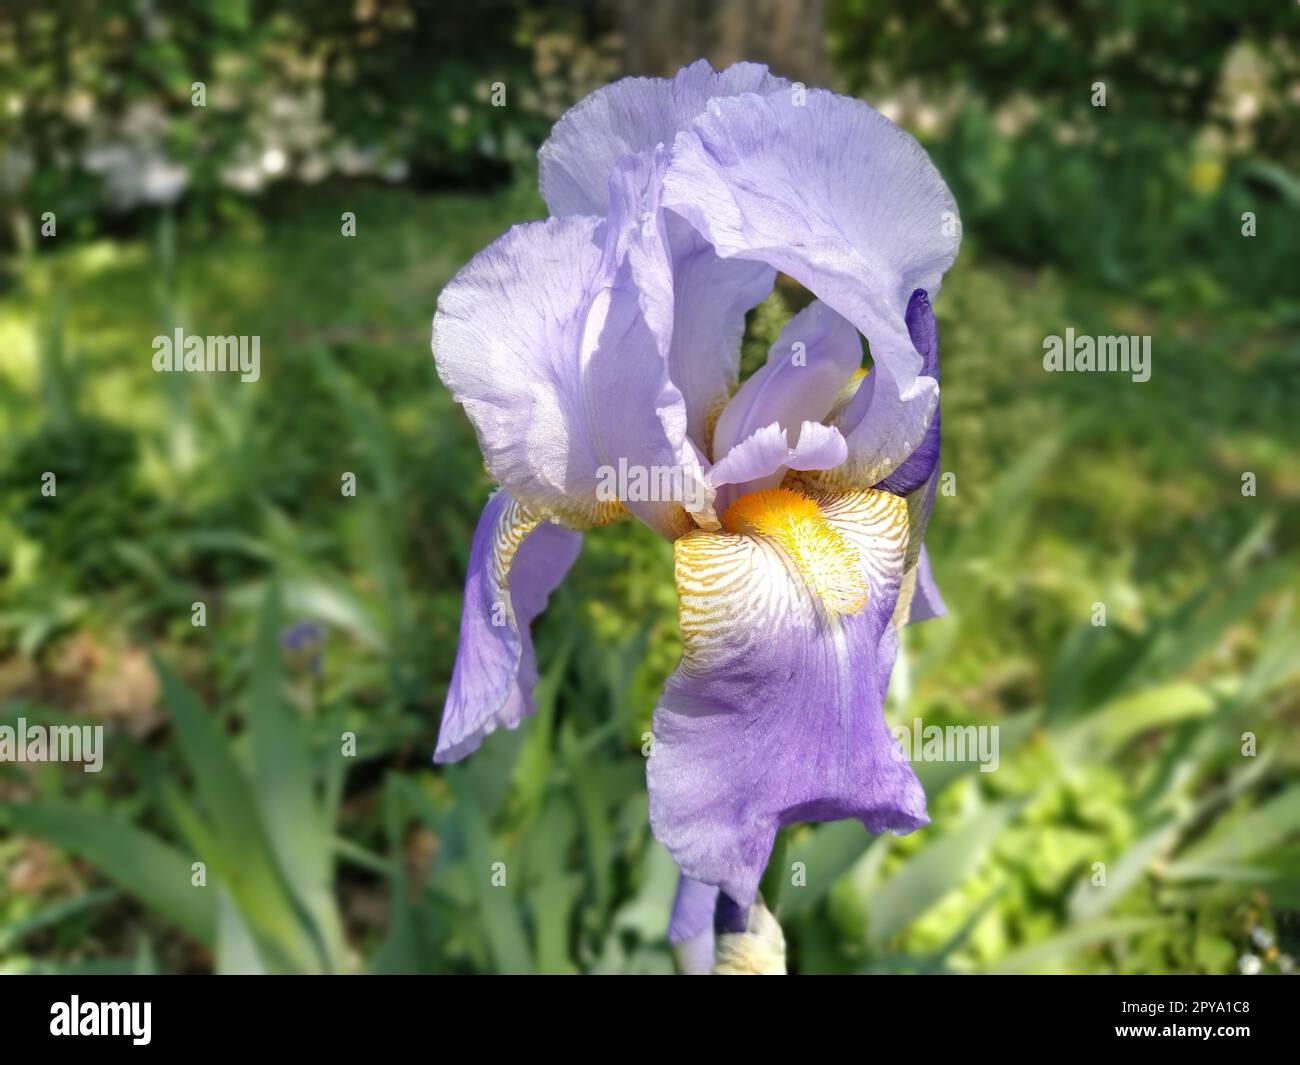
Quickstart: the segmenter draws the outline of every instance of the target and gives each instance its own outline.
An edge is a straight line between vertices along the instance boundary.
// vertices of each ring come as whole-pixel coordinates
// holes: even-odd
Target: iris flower
[[[956,254],[960,236],[955,202],[917,141],[861,101],[791,83],[747,62],[717,72],[700,60],[669,79],[628,78],[595,91],[562,117],[539,153],[541,190],[551,217],[515,226],[473,258],[442,291],[433,323],[433,350],[440,378],[471,420],[497,490],[487,502],[472,542],[458,651],[435,754],[436,762],[459,760],[499,726],[514,728],[531,710],[537,671],[528,628],[579,553],[582,532],[630,515],[673,541],[683,655],[656,705],[647,774],[651,828],[682,870],[669,939],[684,942],[744,928],[778,829],[791,823],[856,818],[872,833],[910,831],[928,822],[924,792],[886,727],[882,707],[903,624],[943,612],[922,545],[939,471],[938,343],[930,301]],[[815,296],[782,330],[764,365],[736,388],[745,314],[770,293],[780,271]],[[676,491],[608,491],[610,470],[638,470]],[[869,342],[870,370],[863,371],[863,336]]]

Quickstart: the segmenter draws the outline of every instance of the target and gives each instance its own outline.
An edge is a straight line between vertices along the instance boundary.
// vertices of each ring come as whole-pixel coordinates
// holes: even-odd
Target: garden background
[[[626,73],[667,74],[693,58],[769,60],[776,72],[864,97],[922,139],[963,210],[964,246],[936,302],[943,363],[943,456],[957,491],[938,499],[926,542],[950,615],[908,629],[886,712],[893,723],[1000,725],[1000,767],[920,762],[934,823],[911,836],[870,838],[856,822],[799,828],[784,843],[806,882],[769,881],[795,972],[1284,972],[1300,947],[1300,169],[1300,6],[1272,1],[676,0],[558,5],[531,2],[59,0],[0,8],[0,724],[104,724],[105,767],[0,763],[0,971],[671,972],[664,934],[676,871],[647,828],[642,741],[657,693],[679,654],[670,546],[633,522],[596,531],[534,632],[542,671],[536,717],[451,769],[429,761],[455,650],[468,540],[489,487],[470,426],[435,377],[428,330],[440,288],[473,253],[514,222],[542,216],[534,153],[554,120],[585,92]],[[152,337],[186,332],[261,336],[261,380],[153,372]],[[1043,372],[1043,340],[1067,330],[1152,336],[1152,378]],[[743,369],[754,368],[800,294],[787,285],[750,315]]]

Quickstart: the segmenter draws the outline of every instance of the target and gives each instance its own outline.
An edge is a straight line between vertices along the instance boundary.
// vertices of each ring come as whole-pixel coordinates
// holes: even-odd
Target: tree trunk
[[[767,63],[774,72],[809,85],[825,84],[824,12],[825,0],[616,0],[616,15],[625,39],[627,74],[665,76],[703,56],[719,69],[742,59]]]

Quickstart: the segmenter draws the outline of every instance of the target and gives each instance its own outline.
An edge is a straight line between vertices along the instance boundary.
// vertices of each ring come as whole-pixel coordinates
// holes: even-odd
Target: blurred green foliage
[[[671,972],[664,930],[677,874],[647,827],[642,740],[658,690],[680,654],[669,545],[633,522],[596,531],[535,629],[541,675],[536,717],[449,769],[428,763],[455,650],[468,541],[489,486],[470,426],[438,383],[428,353],[429,320],[442,283],[510,223],[542,214],[527,156],[557,101],[603,69],[602,19],[515,3],[430,23],[421,5],[367,4],[182,6],[152,38],[146,5],[72,5],[0,19],[0,55],[33,59],[0,64],[3,91],[27,100],[0,144],[36,144],[40,163],[5,203],[29,227],[0,270],[0,723],[105,723],[106,769],[0,763],[0,967],[7,971]],[[957,491],[938,498],[927,542],[951,614],[907,630],[887,709],[890,722],[1000,726],[1000,767],[920,762],[934,824],[908,837],[869,838],[856,823],[798,827],[788,833],[772,891],[796,971],[1231,972],[1248,952],[1277,972],[1300,946],[1300,627],[1297,623],[1300,355],[1296,341],[1294,115],[1262,93],[1250,122],[1235,118],[1225,72],[1247,37],[1263,57],[1264,85],[1291,68],[1279,14],[1204,4],[1161,22],[1143,5],[1070,4],[938,6],[832,3],[829,38],[842,84],[891,105],[932,151],[963,207],[965,249],[936,302],[944,363],[944,457]],[[306,74],[334,128],[326,146],[372,147],[375,167],[407,159],[406,182],[333,172],[313,186],[297,169],[312,153],[290,143],[288,169],[253,199],[215,176],[248,139],[258,91],[279,85],[277,42],[308,43],[329,59]],[[73,86],[103,78],[96,114],[139,97],[176,116],[162,143],[191,175],[183,198],[122,217],[106,204],[102,179],[56,159],[95,132],[36,123]],[[1152,381],[1041,372],[1042,339],[1065,329],[1155,336]],[[152,372],[150,339],[180,324],[189,332],[261,336],[262,380]],[[248,90],[193,138],[189,82],[236,59]],[[751,315],[743,364],[754,366],[802,294],[784,286]],[[475,88],[498,72],[535,81],[537,98],[494,112]],[[284,631],[307,619],[323,626],[319,663],[284,646]],[[72,215],[56,241],[33,238],[45,201]],[[1163,67],[1195,73],[1185,106],[1170,99]],[[1105,111],[1087,102],[1096,78],[1110,82]],[[1241,236],[1240,211],[1258,211],[1259,236]],[[356,214],[356,237],[340,236],[341,212]]]
[[[1145,0],[1093,0],[1025,5],[1017,0],[923,5],[877,0],[841,0],[831,5],[831,40],[848,88],[891,110],[904,126],[920,133],[956,195],[968,232],[978,233],[987,250],[1028,263],[1053,262],[1078,275],[1160,299],[1174,282],[1207,310],[1227,302],[1266,304],[1295,300],[1277,280],[1297,270],[1300,235],[1300,53],[1294,42],[1295,11],[1267,0],[1214,0],[1188,5]],[[1266,241],[1241,241],[1242,214],[1250,210],[1270,236]],[[1079,204],[1105,202],[1105,212],[1079,210]]]
[[[450,10],[439,0],[183,0],[163,6],[137,0],[66,0],[55,5],[17,5],[0,9],[0,212],[5,218],[0,247],[33,248],[41,215],[52,211],[65,231],[83,236],[137,229],[142,209],[186,198],[191,210],[222,220],[246,197],[278,185],[314,184],[336,174],[424,187],[482,187],[504,184],[516,162],[526,163],[564,106],[617,73],[599,19],[580,5],[549,7],[520,0],[482,0]]]

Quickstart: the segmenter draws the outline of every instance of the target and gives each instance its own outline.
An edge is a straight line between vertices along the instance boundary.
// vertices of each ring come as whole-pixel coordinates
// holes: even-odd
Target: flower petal
[[[684,410],[679,393],[668,378],[664,355],[662,297],[644,299],[634,275],[625,219],[615,215],[608,225],[584,216],[518,225],[472,259],[442,291],[433,328],[433,347],[439,375],[474,424],[486,464],[496,480],[532,512],[554,516],[580,529],[609,520],[623,509],[618,502],[601,498],[602,468],[616,467],[620,459],[633,466],[674,468],[686,456]],[[672,535],[680,504],[657,501],[629,504],[628,509],[666,535]]]
[[[809,498],[784,489],[768,494],[769,510],[749,502],[753,532],[690,533],[674,543],[684,649],[681,663],[667,683],[654,716],[655,747],[647,768],[652,829],[688,877],[718,886],[743,909],[752,902],[777,829],[790,822],[857,818],[871,831],[907,831],[927,823],[924,793],[885,725],[881,708],[891,664],[886,633],[900,583],[907,537],[905,502],[893,494],[868,490],[813,495],[816,515],[808,514]],[[832,594],[844,575],[834,557],[849,544],[867,592],[867,606],[855,613],[839,612]],[[788,503],[792,521],[782,530],[778,509]]]
[[[604,216],[610,205],[611,186],[606,179],[627,156],[650,156],[658,146],[670,147],[676,134],[687,127],[713,97],[753,92],[768,93],[789,89],[788,81],[770,75],[762,64],[739,63],[718,72],[702,59],[679,71],[673,78],[626,78],[595,91],[564,114],[539,152],[540,190],[553,216],[581,214]],[[746,313],[770,292],[776,272],[764,263],[721,259],[695,229],[673,214],[666,217],[668,245],[672,258],[675,300],[669,373],[683,396],[690,435],[707,453],[710,425],[736,383],[739,349]]]
[[[586,214],[604,216],[607,205],[606,177],[623,156],[638,153],[660,144],[671,145],[676,134],[687,127],[713,97],[776,92],[789,87],[787,80],[771,75],[763,64],[738,63],[718,72],[703,58],[680,70],[673,78],[627,77],[592,92],[563,115],[538,153],[540,191],[552,215]]]
[[[909,622],[918,622],[945,615],[947,610],[932,573],[926,548],[922,545],[916,570],[915,587],[910,605]]]
[[[608,179],[609,201],[604,229],[605,261],[617,283],[637,297],[641,311],[650,327],[662,358],[667,359],[673,332],[674,301],[672,264],[668,247],[666,220],[659,204],[663,174],[668,162],[668,152],[661,147],[636,155],[626,156],[615,165]]]
[[[668,929],[668,939],[670,943],[679,944],[695,937],[705,931],[712,931],[714,923],[714,913],[719,891],[718,887],[694,880],[682,874],[679,878]]]
[[[455,762],[470,753],[498,726],[515,728],[523,716],[533,711],[532,693],[537,677],[529,626],[579,554],[582,535],[534,516],[503,491],[497,491],[487,501],[471,542],[457,655],[444,708],[434,762]]]
[[[932,511],[940,474],[936,464],[926,482],[900,498],[905,502],[907,516],[908,536],[902,579],[893,618],[894,627],[900,628],[914,620],[921,620],[946,612],[928,568],[928,559],[925,553],[924,538]],[[811,484],[819,476],[816,472],[802,475]],[[924,602],[914,607],[913,599],[919,594]],[[925,559],[927,564],[925,573],[921,573],[920,564]],[[933,607],[938,613],[925,613]]]
[[[706,481],[715,492],[714,513],[722,513],[739,496],[755,490],[779,486],[788,469],[806,471],[833,468],[846,460],[847,448],[840,431],[813,421],[805,421],[791,431],[776,422],[757,430],[732,448],[706,473]],[[797,443],[790,445],[789,438],[797,435]]]
[[[822,302],[816,300],[789,320],[769,350],[767,362],[746,380],[727,405],[719,419],[713,442],[713,454],[719,457],[760,428],[774,422],[793,430],[806,421],[818,422],[826,417],[840,391],[862,363],[861,338],[855,326]]]
[[[940,410],[937,404],[919,446],[887,477],[875,486],[900,495],[907,495],[924,485],[934,472],[940,453]],[[922,375],[939,381],[939,365],[937,327],[927,293],[919,288],[911,296],[905,318],[912,342],[923,359]],[[854,403],[849,403],[840,424],[846,427],[851,420],[863,416]],[[851,436],[853,430],[846,430]]]
[[[663,174],[668,162],[667,148],[661,146],[624,158],[616,164],[610,178],[609,222],[606,228],[606,257],[617,263],[626,258],[629,277],[668,366],[668,376],[684,409],[686,435],[700,447],[707,447],[709,428],[735,386],[746,313],[770,292],[776,271],[762,263],[720,259],[705,239],[677,215],[662,211],[659,202]],[[675,429],[682,415],[675,415]]]
[[[717,888],[681,875],[673,902],[667,937],[678,959],[683,975],[705,975],[711,972],[714,962],[714,914],[719,892]]]
[[[772,289],[776,272],[764,263],[720,258],[706,240],[679,216],[667,212],[667,227],[672,258],[675,307],[672,348],[669,357],[669,375],[681,392],[686,407],[689,435],[704,452],[713,451],[711,428],[736,385],[746,313],[764,299]]]
[[[862,102],[813,89],[802,103],[793,93],[717,98],[674,143],[673,160],[665,177],[664,206],[686,218],[724,257],[761,260],[792,276],[860,329],[870,341],[874,369],[859,391],[862,405],[848,439],[851,456],[838,473],[840,485],[875,484],[889,475],[920,443],[937,401],[937,382],[922,374],[923,361],[910,340],[904,318],[908,297],[918,287],[933,293],[956,254],[959,237],[955,202],[918,142]]]
[[[691,527],[681,509],[700,510],[712,496],[704,481],[704,466],[698,449],[688,431],[690,407],[670,372],[681,344],[703,340],[698,330],[679,338],[678,323],[692,320],[683,318],[683,302],[678,293],[677,265],[670,247],[670,222],[685,225],[674,216],[668,216],[660,209],[659,196],[669,153],[662,147],[622,158],[615,166],[609,182],[610,204],[605,234],[606,262],[617,263],[615,295],[633,320],[641,315],[668,370],[657,403],[667,447],[675,449],[675,464],[665,468],[666,449],[660,448],[658,465],[680,475],[675,480],[681,487],[669,504],[625,498],[628,509],[670,538]],[[699,280],[710,279],[717,290],[723,277],[716,270],[701,274]],[[715,263],[729,269],[735,266],[718,260],[705,243],[704,248]],[[744,309],[738,310],[738,319],[743,328]],[[718,305],[711,310],[715,317],[721,312]]]

